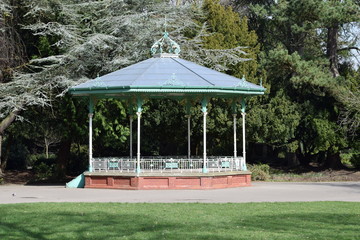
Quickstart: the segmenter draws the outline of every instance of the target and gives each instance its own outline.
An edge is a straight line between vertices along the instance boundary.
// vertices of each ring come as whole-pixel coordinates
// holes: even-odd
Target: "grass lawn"
[[[210,204],[190,203],[162,204],[146,203],[142,204],[122,203],[46,203],[24,204],[10,204],[0,205],[0,240],[15,239],[62,239],[95,239],[99,240],[120,239],[210,239],[228,240],[233,239],[292,239],[327,239],[360,239],[360,203],[340,202],[301,202],[299,203],[274,203]]]

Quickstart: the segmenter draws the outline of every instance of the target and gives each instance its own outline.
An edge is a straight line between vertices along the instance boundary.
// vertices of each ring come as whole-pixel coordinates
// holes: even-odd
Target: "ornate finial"
[[[152,45],[151,50],[151,54],[153,55],[157,54],[161,54],[165,53],[178,55],[179,54],[181,50],[179,45],[169,37],[169,33],[166,31],[165,31],[162,38],[157,41]],[[166,28],[166,23],[165,25],[165,30]]]
[[[162,85],[163,86],[185,86],[185,83],[178,79],[175,73],[173,73],[170,79],[166,80]]]
[[[100,78],[98,73],[97,76],[98,77],[91,81],[92,83],[92,85],[90,86],[95,87],[107,87],[106,83],[102,81],[101,76]]]
[[[233,86],[235,87],[248,88],[249,86],[249,84],[246,80],[244,74],[243,76],[238,83]]]

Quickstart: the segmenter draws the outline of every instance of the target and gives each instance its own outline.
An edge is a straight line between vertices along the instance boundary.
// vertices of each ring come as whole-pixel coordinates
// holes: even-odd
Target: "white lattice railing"
[[[202,172],[203,168],[203,159],[199,157],[189,159],[185,157],[162,157],[142,157],[140,160],[140,166],[141,172]],[[110,157],[106,158],[92,158],[92,171],[97,172],[135,172],[137,167],[137,162],[136,158],[121,158]],[[237,171],[246,170],[245,162],[242,157],[208,157],[206,163],[206,169],[210,172],[216,172]]]

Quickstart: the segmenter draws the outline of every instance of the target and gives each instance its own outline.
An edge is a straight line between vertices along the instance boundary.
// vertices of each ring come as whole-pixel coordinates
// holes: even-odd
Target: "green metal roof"
[[[237,95],[259,95],[264,94],[265,88],[246,81],[244,78],[240,79],[199,65],[182,59],[175,54],[160,54],[154,57],[119,70],[105,75],[70,88],[69,92],[75,96],[90,96],[122,98],[127,98],[136,95],[140,95],[151,98],[162,97],[179,97],[203,95],[222,97],[233,97]]]

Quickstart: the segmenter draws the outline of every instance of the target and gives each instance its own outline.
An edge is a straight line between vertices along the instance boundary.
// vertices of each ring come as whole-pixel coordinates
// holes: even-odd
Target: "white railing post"
[[[137,111],[136,113],[138,118],[137,121],[137,162],[136,171],[138,177],[141,171],[140,158],[140,126],[141,116],[143,100],[140,98],[138,98],[137,101]]]
[[[240,170],[247,171],[246,162],[246,142],[245,138],[246,140],[245,134],[246,130],[245,132],[245,119],[246,113],[244,112],[242,112],[242,126],[243,148],[243,166],[241,166],[242,169]]]
[[[203,112],[203,173],[207,173],[208,172],[207,167],[207,154],[206,139],[207,141],[206,132],[206,120],[207,112]]]
[[[92,166],[93,154],[93,146],[92,142],[93,136],[92,137],[93,129],[93,123],[92,125],[93,119],[94,106],[94,102],[93,98],[90,98],[89,101],[89,115],[88,113],[89,121],[89,172],[92,172],[93,170]]]
[[[204,97],[201,102],[202,107],[201,109],[203,113],[203,167],[202,172],[204,173],[208,173],[207,164],[207,159],[206,136],[206,125],[207,107],[208,99],[205,97]]]
[[[93,117],[93,113],[90,113],[88,114],[89,118],[89,172],[92,172],[93,169],[92,168],[93,149],[92,144],[92,131],[93,133],[92,128],[93,128],[92,123]]]
[[[190,127],[191,121],[191,115],[186,115],[188,123],[188,159],[192,158],[191,157],[191,130],[190,132],[191,125]]]
[[[138,112],[136,113],[138,118],[137,121],[137,163],[136,172],[139,174],[141,172],[140,163],[140,126],[141,116],[141,112]]]
[[[134,158],[133,157],[133,150],[132,146],[133,138],[133,125],[132,127],[133,123],[133,115],[130,115],[130,148],[129,146],[130,150],[129,148],[130,152],[130,159]]]
[[[234,129],[234,159],[237,158],[237,142],[236,127],[237,122],[236,118],[237,114],[233,114],[233,123],[234,127],[233,125]]]

